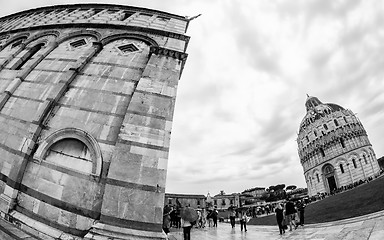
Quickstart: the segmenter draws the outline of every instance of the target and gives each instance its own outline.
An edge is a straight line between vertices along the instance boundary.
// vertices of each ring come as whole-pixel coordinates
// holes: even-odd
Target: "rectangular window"
[[[86,41],[83,39],[82,39],[75,41],[70,43],[70,44],[73,48],[77,48],[81,46],[86,45]]]
[[[124,21],[125,20],[134,14],[134,12],[126,11],[125,10],[122,18],[121,21]]]

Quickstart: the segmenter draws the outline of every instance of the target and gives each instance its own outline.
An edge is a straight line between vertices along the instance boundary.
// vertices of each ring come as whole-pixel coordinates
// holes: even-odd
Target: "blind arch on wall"
[[[57,131],[48,136],[45,140],[40,143],[35,155],[35,159],[39,161],[46,161],[85,173],[100,177],[102,168],[102,155],[100,147],[96,139],[86,132],[80,129],[74,128],[65,128]],[[76,164],[70,167],[70,164],[76,162],[76,158],[79,161],[77,165]],[[76,169],[76,166],[84,166],[81,170]]]

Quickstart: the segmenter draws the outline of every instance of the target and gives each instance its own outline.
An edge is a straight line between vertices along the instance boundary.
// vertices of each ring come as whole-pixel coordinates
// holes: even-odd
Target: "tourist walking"
[[[171,226],[171,217],[170,215],[173,210],[171,206],[170,208],[164,208],[163,221],[163,223],[162,227],[165,233],[168,235],[168,233],[171,231],[169,230]]]
[[[230,213],[230,217],[229,215],[230,221],[232,228],[235,228],[235,222],[236,214],[236,210],[234,209],[232,209]]]
[[[275,210],[277,223],[279,228],[280,235],[281,235],[286,232],[285,231],[283,224],[284,218],[284,210],[281,205],[282,204],[278,203]]]
[[[290,200],[288,200],[286,204],[286,216],[288,220],[290,228],[290,231],[292,231],[292,225],[296,230],[297,226],[295,222],[295,215],[297,212],[295,208],[294,203]]]
[[[302,226],[304,226],[304,218],[305,202],[304,204],[303,200],[302,200],[298,202],[297,208],[299,212],[299,216],[300,220],[299,224]]]
[[[188,240],[192,239],[190,237],[190,233],[192,226],[191,222],[188,221],[183,219],[182,217],[181,220],[181,225],[183,229],[184,240]]]
[[[197,220],[198,218],[198,214],[195,209],[192,208],[191,209],[189,205],[186,207],[181,209],[181,226],[183,229],[184,240],[189,240],[191,239],[190,235],[191,229],[193,225]]]
[[[206,218],[207,218],[208,223],[208,227],[212,227],[213,225],[213,218],[212,214],[213,210],[208,210],[208,213]]]
[[[242,232],[244,227],[245,232],[247,232],[247,228],[246,226],[248,218],[247,220],[247,217],[245,209],[244,211],[243,209],[240,213],[240,224],[241,230]]]
[[[207,215],[206,209],[204,209],[202,210],[201,223],[201,227],[204,228],[205,228],[206,223],[206,219]]]
[[[212,213],[213,227],[217,227],[218,212],[216,208],[212,211]]]

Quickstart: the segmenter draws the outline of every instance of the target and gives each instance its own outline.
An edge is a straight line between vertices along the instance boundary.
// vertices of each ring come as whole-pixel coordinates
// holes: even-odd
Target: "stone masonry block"
[[[15,204],[15,199],[8,196],[4,194],[0,194],[0,211],[7,214],[11,210],[12,210]]]
[[[176,97],[177,87],[176,89],[177,85],[172,87],[168,86],[168,82],[161,82],[146,78],[142,78],[139,82],[137,88],[137,90],[163,95],[169,97]]]
[[[38,182],[38,190],[43,193],[47,195],[57,199],[61,199],[63,194],[63,191],[64,187],[58,184],[48,181],[44,179],[40,178],[41,179],[36,179]]]
[[[20,78],[15,78],[5,90],[7,92],[11,94],[13,94],[17,88],[18,88],[22,81]]]
[[[15,198],[17,197],[18,192],[19,191],[15,189],[7,185],[6,184],[3,194],[9,197],[14,199]]]
[[[132,146],[131,149],[131,153],[137,154],[145,156],[155,157],[162,158],[168,158],[168,151],[159,150],[136,146]]]
[[[94,219],[89,218],[79,215],[77,215],[76,226],[77,229],[84,230],[90,229],[93,224],[94,220]]]
[[[140,176],[142,157],[141,155],[135,154],[128,152],[122,152],[116,149],[112,158],[108,174],[108,178],[112,178],[117,180],[129,182],[139,182]]]
[[[57,222],[59,218],[59,210],[58,208],[51,205],[47,203],[41,202],[39,208],[38,214],[41,216],[42,216],[50,221]]]
[[[58,223],[64,225],[64,226],[73,227],[71,228],[76,227],[77,219],[77,215],[73,213],[60,209],[59,212]]]
[[[174,107],[174,100],[172,99],[144,93],[139,92],[135,92],[131,100],[131,102],[128,108],[129,110],[136,111],[159,116],[164,117],[168,119],[172,119],[173,115]]]
[[[136,189],[129,189],[125,188],[124,190],[123,188],[119,197],[119,217],[125,219],[147,222],[154,221],[155,212],[154,201],[153,193]]]
[[[149,185],[154,187],[158,185],[161,187],[165,187],[165,185],[166,171],[155,168],[146,167],[142,167],[141,169],[140,176],[140,184]]]
[[[164,130],[166,127],[166,120],[154,118],[149,117],[135,114],[131,113],[130,113],[126,115],[123,122],[123,125],[127,124],[131,124],[139,126],[143,126],[150,127],[150,128]]]
[[[0,94],[0,111],[6,103],[10,97],[10,94],[6,92],[4,92]]]
[[[105,191],[104,196],[102,210],[101,209],[102,214],[109,216],[118,216],[119,197],[123,187],[120,187],[112,185],[107,184],[105,187]]]

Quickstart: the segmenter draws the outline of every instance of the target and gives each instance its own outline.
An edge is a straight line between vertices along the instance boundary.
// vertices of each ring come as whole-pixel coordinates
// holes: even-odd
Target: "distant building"
[[[266,192],[264,187],[254,187],[256,188],[247,189],[242,192],[242,194],[248,194],[252,195],[252,196],[257,198],[261,198]]]
[[[200,208],[202,209],[206,207],[206,197],[203,195],[183,194],[176,194],[166,193],[165,195],[165,199],[164,203],[165,205],[182,206],[189,206],[195,209]]]
[[[224,191],[221,191],[220,194],[215,195],[213,198],[213,207],[217,208],[218,209],[227,209],[231,206],[235,207],[239,207],[241,206],[240,199],[240,195],[239,193],[225,194]]]
[[[298,148],[298,152],[303,169],[308,189],[309,196],[313,196],[320,192],[325,192],[329,193],[336,189],[342,188],[359,181],[371,178],[378,174],[380,170],[375,153],[369,140],[366,132],[362,124],[352,111],[333,103],[322,103],[317,97],[308,96],[305,104],[307,112],[300,125],[299,132],[297,139]]]

